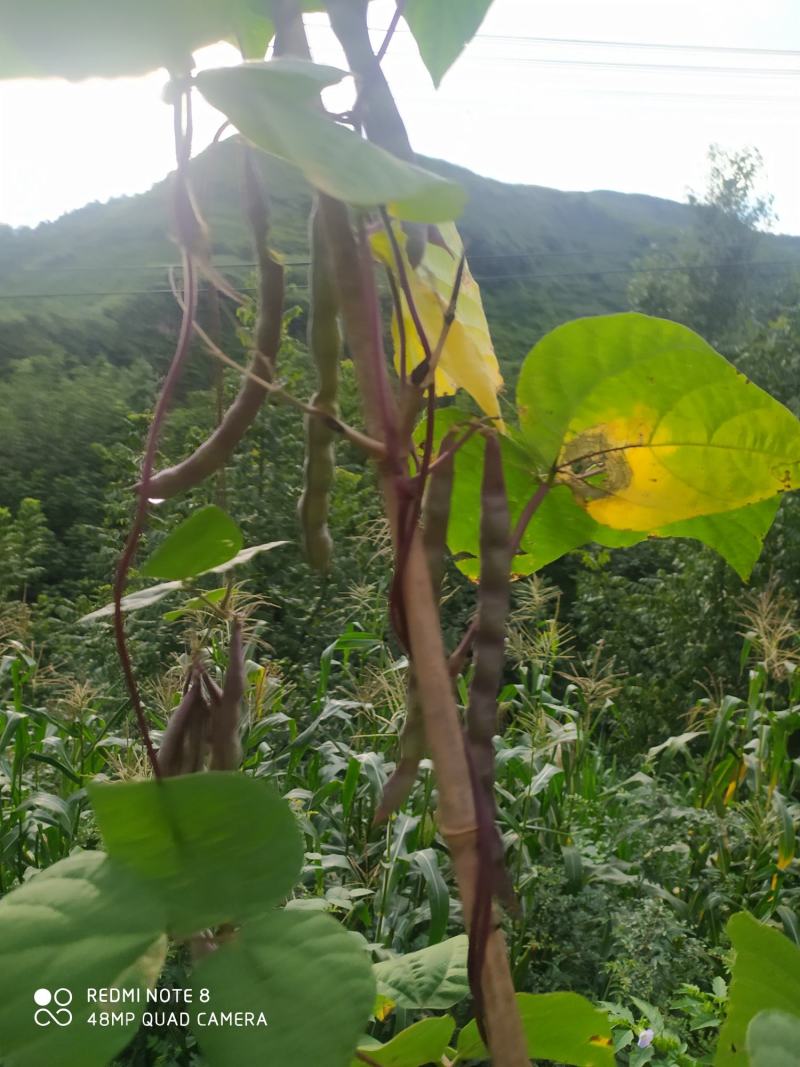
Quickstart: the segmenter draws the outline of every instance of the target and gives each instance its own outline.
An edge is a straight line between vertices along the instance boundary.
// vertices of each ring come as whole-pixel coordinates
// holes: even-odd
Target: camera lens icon
[[[72,1021],[72,1014],[68,1007],[71,1003],[73,998],[72,992],[68,988],[61,987],[52,992],[44,986],[35,991],[33,997],[34,1003],[38,1006],[34,1014],[34,1022],[41,1027],[45,1027],[53,1023],[62,1027],[69,1025]],[[55,1010],[49,1009],[51,1004],[55,1004]]]

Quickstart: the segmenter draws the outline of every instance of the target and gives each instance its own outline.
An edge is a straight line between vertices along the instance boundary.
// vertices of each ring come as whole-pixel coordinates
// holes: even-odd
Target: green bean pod
[[[319,213],[315,207],[311,219],[310,230],[311,262],[309,282],[310,296],[308,343],[317,374],[318,388],[311,401],[311,405],[334,418],[338,417],[338,391],[341,338],[338,321],[338,305],[334,281]],[[308,415],[305,420],[306,448],[304,466],[304,487],[298,507],[306,558],[313,569],[324,573],[329,569],[333,546],[328,524],[330,498],[335,472],[335,430],[320,417]]]
[[[439,599],[445,563],[446,541],[454,474],[454,462],[452,450],[455,434],[448,434],[441,442],[438,461],[429,477],[422,508],[423,526],[423,542],[435,600]],[[375,815],[375,823],[382,822],[405,802],[416,780],[419,764],[425,753],[424,719],[418,693],[416,678],[411,663],[408,676],[406,718],[399,737],[400,758],[393,773],[385,784],[381,801]]]

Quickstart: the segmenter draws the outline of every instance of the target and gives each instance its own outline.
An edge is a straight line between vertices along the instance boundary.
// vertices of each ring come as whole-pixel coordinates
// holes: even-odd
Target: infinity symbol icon
[[[51,1022],[61,1027],[67,1027],[72,1021],[72,1012],[68,1009],[67,1005],[71,1004],[73,998],[70,990],[62,987],[52,992],[45,988],[38,989],[34,994],[35,1003],[41,1006],[34,1012],[34,1021],[38,1026],[43,1027],[49,1026]],[[56,1005],[57,1010],[53,1011],[47,1005],[52,1003]]]

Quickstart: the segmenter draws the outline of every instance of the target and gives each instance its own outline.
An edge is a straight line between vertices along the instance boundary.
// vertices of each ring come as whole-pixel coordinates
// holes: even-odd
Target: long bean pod
[[[308,343],[317,374],[317,390],[311,401],[312,407],[325,412],[334,418],[338,417],[338,392],[341,339],[338,321],[338,302],[321,221],[315,205],[310,222],[311,265],[309,275],[310,302],[308,330]],[[333,546],[328,524],[330,494],[335,474],[335,430],[322,419],[306,415],[305,421],[306,448],[304,466],[304,486],[298,506],[306,558],[313,569],[323,572],[329,570]]]
[[[441,442],[439,453],[440,460],[434,467],[429,477],[422,506],[423,528],[423,540],[434,596],[438,601],[444,570],[447,530],[449,521],[454,472],[453,435],[447,435]],[[398,810],[406,800],[416,780],[419,764],[425,753],[425,738],[423,717],[413,665],[409,664],[406,716],[399,740],[400,758],[393,773],[385,784],[380,804],[375,815],[375,823],[383,821],[394,811]]]
[[[244,201],[254,243],[258,270],[258,310],[255,331],[255,351],[251,365],[252,372],[270,383],[273,379],[280,342],[284,296],[284,268],[268,249],[269,211],[265,192],[249,150],[244,158]],[[267,394],[263,386],[247,375],[243,381],[239,392],[216,429],[191,455],[179,463],[154,475],[148,484],[150,498],[168,498],[192,488],[225,465],[244,435],[253,423]]]
[[[493,434],[486,441],[481,492],[480,555],[480,577],[478,611],[474,643],[474,672],[470,687],[466,717],[467,737],[476,776],[489,810],[494,814],[494,736],[497,731],[497,698],[503,672],[506,623],[510,604],[510,565],[511,537],[509,508],[504,479],[500,444]],[[495,826],[491,857],[483,857],[484,862],[491,862],[494,869],[493,890],[507,903],[513,903],[513,895],[504,866],[502,841]]]
[[[232,625],[228,665],[221,691],[216,686],[212,687],[211,706],[210,748],[211,752],[209,770],[234,770],[241,764],[242,753],[239,729],[241,705],[244,694],[245,674],[241,622],[239,618],[235,618]]]
[[[171,714],[158,751],[158,763],[163,777],[174,776],[199,770],[202,765],[205,729],[208,709],[203,695],[200,674],[193,672],[187,689],[178,705]]]

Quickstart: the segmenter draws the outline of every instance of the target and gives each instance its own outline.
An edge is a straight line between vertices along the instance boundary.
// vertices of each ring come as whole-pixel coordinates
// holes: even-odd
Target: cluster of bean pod
[[[210,770],[234,770],[241,764],[242,753],[239,732],[241,704],[244,693],[244,662],[241,621],[236,616],[232,622],[228,667],[221,688],[197,662],[192,665],[182,699],[171,715],[158,752],[159,769],[164,777],[201,772],[208,756]]]

